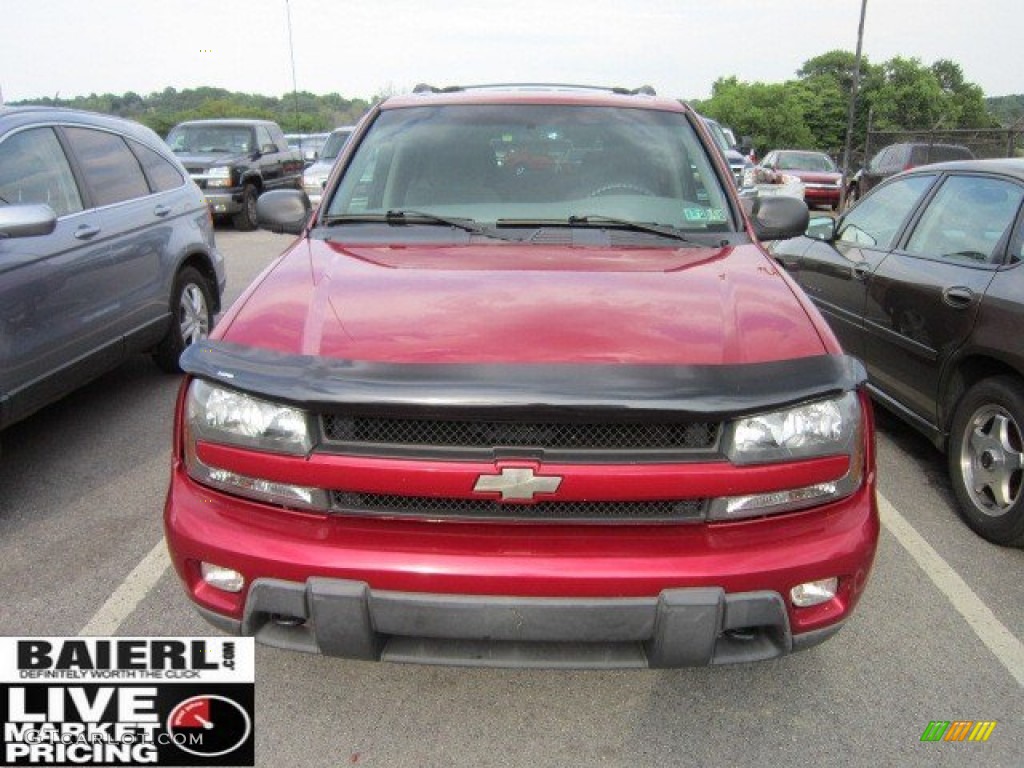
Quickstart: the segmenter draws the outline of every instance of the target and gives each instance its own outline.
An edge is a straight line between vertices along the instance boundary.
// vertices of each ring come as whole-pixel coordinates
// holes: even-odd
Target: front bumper
[[[721,588],[688,588],[665,590],[652,598],[571,599],[406,593],[373,590],[364,582],[312,577],[304,583],[259,578],[249,589],[244,617],[240,622],[209,611],[201,611],[212,624],[232,634],[254,635],[260,642],[276,647],[354,659],[468,666],[571,668],[668,668],[765,660],[816,645],[839,631],[842,622],[793,638],[783,600],[776,592],[726,594]]]
[[[212,214],[216,216],[227,215],[231,215],[240,212],[243,207],[243,195],[241,189],[234,190],[212,191],[204,188],[203,192],[204,198]]]
[[[625,667],[712,664],[773,658],[814,645],[835,633],[852,611],[865,588],[879,533],[873,473],[852,497],[817,509],[736,523],[661,525],[558,525],[390,520],[290,512],[233,497],[194,483],[176,462],[165,512],[166,535],[173,563],[189,595],[206,618],[226,631],[254,636],[265,644],[350,658],[502,666]],[[824,604],[799,609],[787,601],[793,586],[834,576],[839,577],[839,594]],[[244,575],[247,589],[235,594],[216,589],[201,578],[201,561],[233,569]]]

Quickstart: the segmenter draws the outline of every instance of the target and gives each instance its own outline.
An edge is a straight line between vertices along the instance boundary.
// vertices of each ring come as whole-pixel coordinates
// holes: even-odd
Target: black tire
[[[966,393],[957,407],[952,423],[948,457],[950,474],[962,517],[973,530],[988,541],[1005,546],[1024,546],[1024,491],[1021,484],[1024,471],[1024,444],[1021,439],[1024,426],[1024,386],[1020,380],[1010,376],[998,376],[981,381]]]
[[[254,184],[247,184],[243,187],[242,200],[242,210],[232,216],[232,221],[235,228],[240,231],[251,231],[256,229],[258,225],[256,207],[259,191]]]
[[[180,373],[179,358],[187,346],[208,336],[213,324],[213,307],[211,291],[207,281],[194,267],[184,267],[176,276],[172,292],[170,307],[172,321],[165,336],[153,351],[153,358],[159,367],[169,373]]]

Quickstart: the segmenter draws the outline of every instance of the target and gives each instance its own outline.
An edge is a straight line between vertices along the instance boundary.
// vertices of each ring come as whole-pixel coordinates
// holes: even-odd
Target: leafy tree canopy
[[[838,155],[845,141],[846,117],[854,79],[855,55],[847,50],[832,50],[808,60],[797,70],[795,79],[782,83],[741,82],[735,77],[722,77],[714,84],[711,99],[693,103],[698,110],[733,128],[739,136],[750,136],[761,153],[779,147],[820,149]],[[961,66],[945,58],[927,66],[915,58],[896,57],[877,66],[862,56],[853,140],[854,147],[863,147],[870,117],[874,130],[969,129],[1011,126],[1024,119],[1024,95],[986,99],[980,87],[965,80]],[[163,136],[182,120],[206,117],[256,117],[276,120],[286,132],[317,132],[356,122],[374,101],[395,91],[390,84],[370,99],[347,99],[334,92],[324,95],[302,92],[275,97],[227,91],[221,88],[203,87],[179,91],[170,87],[143,97],[136,93],[91,95],[60,101],[61,105],[123,116],[144,123]],[[54,105],[56,100],[45,98],[21,103]]]
[[[857,58],[850,51],[834,50],[810,59],[796,72],[796,79],[780,84],[745,83],[733,77],[720,79],[714,84],[711,98],[693,104],[700,111],[734,128],[738,134],[750,136],[761,153],[779,147],[819,149],[838,156],[845,141],[847,114]],[[982,88],[965,80],[960,66],[951,60],[940,60],[928,67],[916,58],[895,57],[877,66],[863,56],[860,63],[859,86],[853,138],[854,147],[864,145],[869,116],[875,130],[972,129],[999,127],[1000,122],[987,108]],[[1000,104],[1002,115],[1024,114],[1024,96],[1015,103]]]
[[[320,96],[305,91],[278,97],[232,92],[220,88],[204,87],[179,91],[169,87],[144,97],[132,92],[122,95],[106,94],[56,100],[47,98],[24,101],[20,104],[57,105],[121,116],[141,122],[164,137],[176,123],[191,119],[225,117],[257,118],[275,120],[285,132],[325,132],[341,125],[354,124],[369,108],[370,102],[363,99],[346,99],[335,93]]]

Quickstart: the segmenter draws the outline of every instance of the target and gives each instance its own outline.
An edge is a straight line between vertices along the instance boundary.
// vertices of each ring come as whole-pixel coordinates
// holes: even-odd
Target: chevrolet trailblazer
[[[227,312],[208,340],[185,351],[165,523],[172,560],[190,598],[213,625],[276,646],[356,659],[495,666],[673,667],[770,659],[820,643],[844,626],[865,588],[878,538],[872,420],[862,364],[845,354],[812,303],[765,253],[758,241],[800,235],[808,222],[803,201],[781,198],[755,200],[748,218],[705,125],[688,106],[649,91],[536,86],[429,88],[380,103],[360,123],[314,217],[301,191],[267,192],[257,204],[261,225],[299,236]],[[524,150],[551,160],[529,166],[508,162]]]

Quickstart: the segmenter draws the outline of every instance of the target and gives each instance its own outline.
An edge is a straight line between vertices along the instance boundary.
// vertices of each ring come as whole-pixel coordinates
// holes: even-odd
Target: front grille
[[[549,501],[530,504],[509,504],[487,499],[463,499],[352,493],[343,491],[332,491],[332,507],[335,512],[397,517],[477,519],[482,520],[592,522],[698,522],[703,520],[707,504],[705,499],[660,500],[656,501]]]
[[[696,451],[713,449],[718,441],[719,425],[714,422],[670,423],[630,423],[622,424],[568,423],[406,419],[323,415],[322,420],[324,439],[333,443],[489,449],[497,447],[533,448],[557,450],[595,450],[616,451],[673,450]]]

